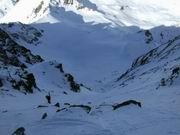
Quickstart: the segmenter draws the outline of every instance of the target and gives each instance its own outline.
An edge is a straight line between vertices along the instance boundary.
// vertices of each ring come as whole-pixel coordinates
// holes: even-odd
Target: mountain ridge
[[[171,2],[165,2],[161,0],[156,1],[154,0],[150,2],[143,2],[139,0],[132,1],[132,0],[125,1],[123,0],[114,0],[111,2],[102,1],[86,0],[88,1],[80,0],[74,0],[72,4],[67,3],[63,0],[47,0],[49,1],[40,0],[32,1],[22,0],[17,2],[11,10],[9,10],[5,16],[1,18],[2,22],[8,22],[19,21],[23,23],[32,23],[37,21],[49,15],[51,16],[51,8],[63,8],[67,11],[72,11],[82,16],[85,22],[94,22],[94,24],[103,23],[109,23],[113,26],[138,26],[144,28],[151,28],[155,26],[161,25],[163,24],[167,26],[174,25],[179,25],[179,16],[180,16],[178,7],[179,1],[175,0]],[[6,3],[7,0],[4,0],[0,3]],[[56,20],[58,22],[62,21],[58,18]],[[24,7],[26,10],[22,13]],[[13,1],[9,0],[9,3]],[[162,2],[164,4],[158,4]],[[0,6],[1,9],[4,6]],[[51,19],[53,24],[54,21]],[[158,15],[155,14],[158,13]],[[145,15],[148,14],[148,16]]]

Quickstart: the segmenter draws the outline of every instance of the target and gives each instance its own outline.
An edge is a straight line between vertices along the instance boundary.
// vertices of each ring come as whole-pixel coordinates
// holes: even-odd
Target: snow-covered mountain
[[[105,0],[0,0],[0,107],[0,135],[7,135],[11,134],[16,135],[60,135],[142,135],[146,134],[150,135],[154,134],[161,135],[180,135],[180,108],[180,90],[180,21],[179,0],[153,0],[149,1],[137,0],[113,0],[109,1]]]
[[[18,1],[19,0],[1,0],[0,5],[0,17],[2,17],[6,15],[9,11],[10,10],[15,6]]]
[[[141,0],[114,0],[110,1],[102,0],[30,0],[32,1],[26,0],[15,0],[17,1],[9,0],[1,0],[0,6],[1,16],[1,22],[11,22],[18,21],[24,23],[30,23],[35,22],[40,19],[40,20],[45,17],[46,19],[42,21],[53,22],[62,22],[62,17],[65,13],[62,12],[62,10],[75,12],[77,14],[81,15],[83,20],[86,22],[91,22],[95,24],[100,23],[109,23],[113,26],[137,26],[145,28],[148,28],[160,25],[168,25],[166,26],[175,25],[179,25],[180,21],[180,12],[179,7],[180,3],[179,0],[168,1],[160,0],[143,1]],[[69,22],[72,22],[72,20],[77,21],[72,18],[65,18],[68,19],[73,19]]]

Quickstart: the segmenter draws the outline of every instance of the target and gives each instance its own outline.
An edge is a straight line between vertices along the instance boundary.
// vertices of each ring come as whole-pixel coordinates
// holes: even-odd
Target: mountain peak
[[[168,25],[166,26],[175,25],[180,25],[180,14],[178,5],[180,4],[178,0],[169,1],[155,0],[150,1],[132,0],[112,0],[110,3],[105,0],[30,0],[32,1],[26,0],[2,0],[0,3],[1,22],[12,22],[17,21],[29,24],[38,21],[42,22],[43,18],[47,18],[48,17],[52,18],[52,14],[50,8],[55,8],[53,11],[57,13],[61,16],[62,12],[58,10],[63,8],[67,11],[71,11],[79,15],[83,18],[84,22],[92,22],[96,24],[99,23],[109,23],[113,26],[136,26],[144,28],[148,28],[160,25]],[[57,15],[55,19],[56,21],[61,22],[61,18]],[[53,23],[54,21],[50,22]]]

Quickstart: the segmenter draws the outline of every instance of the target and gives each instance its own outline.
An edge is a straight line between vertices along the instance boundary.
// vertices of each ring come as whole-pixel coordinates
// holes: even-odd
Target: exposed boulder
[[[67,79],[67,80],[70,84],[71,90],[75,92],[80,92],[80,85],[78,84],[74,81],[74,77],[70,74],[65,74],[65,76]]]
[[[4,86],[3,85],[1,78],[0,81],[0,87]]]
[[[115,110],[122,107],[132,104],[137,105],[139,107],[141,107],[141,102],[140,102],[133,100],[129,100],[125,101],[121,103],[113,105],[112,104],[113,110]]]
[[[170,75],[179,75],[180,73],[180,67],[176,67],[172,70],[172,74]]]
[[[51,96],[49,91],[48,95],[45,96],[46,99],[49,104],[51,104]]]
[[[43,105],[38,105],[37,109],[38,108],[44,108],[49,106]]]
[[[46,119],[48,115],[46,114],[48,113],[45,113],[43,114],[41,119]]]
[[[60,106],[61,105],[57,102],[54,106],[59,108]]]
[[[25,128],[23,127],[19,127],[21,128],[15,129],[17,130],[13,133],[11,134],[14,135],[25,135]]]
[[[60,71],[60,72],[64,73],[63,66],[61,63],[55,66],[55,67],[59,69]]]
[[[84,109],[87,113],[90,113],[91,109],[91,107],[87,105],[70,105],[69,108],[75,108],[73,107],[77,108],[76,107]]]

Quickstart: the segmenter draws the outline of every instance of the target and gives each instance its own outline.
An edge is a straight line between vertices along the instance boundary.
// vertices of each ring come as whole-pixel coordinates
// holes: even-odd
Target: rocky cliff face
[[[157,82],[159,82],[156,87],[157,89],[162,86],[169,86],[173,84],[177,79],[178,81],[180,77],[179,75],[180,69],[179,71],[180,65],[179,66],[180,60],[179,62],[180,58],[179,54],[180,50],[180,35],[177,35],[177,36],[171,39],[167,42],[166,43],[161,45],[158,47],[151,50],[145,54],[137,58],[132,64],[131,68],[129,69],[117,79],[118,82],[122,82],[119,84],[123,87],[127,85],[132,81],[135,80],[139,80],[140,82],[142,78],[146,76],[152,77],[150,78],[157,77],[154,79],[159,81]],[[154,74],[158,74],[159,75],[158,77]]]
[[[37,86],[36,79],[33,73],[29,71],[29,68],[37,65],[38,64],[42,65],[41,64],[44,60],[39,55],[35,55],[28,49],[26,47],[27,44],[36,45],[40,42],[39,41],[42,35],[43,34],[33,27],[28,25],[13,23],[9,23],[11,24],[4,24],[0,25],[0,84],[1,90],[6,89],[13,89],[18,90],[24,92],[33,93],[35,89],[36,90],[40,90],[42,88]],[[45,71],[47,70],[40,71],[44,73],[49,72],[50,76],[54,69],[60,77],[59,80],[55,80],[57,84],[62,82],[61,81],[61,77],[63,79],[65,84],[58,84],[63,86],[66,85],[68,89],[73,91],[76,92],[80,92],[80,85],[74,81],[74,77],[70,74],[65,73],[61,64],[50,62],[51,64],[43,65],[46,66],[53,66],[53,67],[49,69],[52,71]],[[24,46],[20,45],[20,43],[24,43],[25,45]],[[37,78],[40,76],[36,76]],[[43,68],[43,66],[40,67]]]

